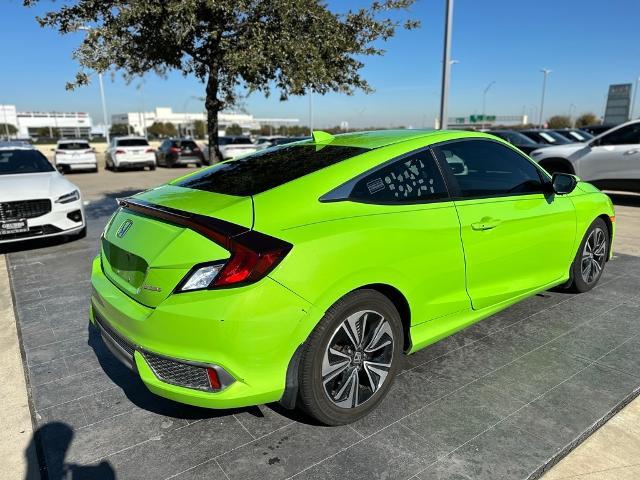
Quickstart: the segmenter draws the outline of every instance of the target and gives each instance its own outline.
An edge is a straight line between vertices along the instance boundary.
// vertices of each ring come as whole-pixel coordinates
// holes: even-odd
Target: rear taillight
[[[192,150],[194,152],[199,152],[200,150],[200,148],[198,147],[193,147]]]
[[[118,150],[115,151],[116,156],[117,155],[121,154],[125,154],[126,152],[123,150],[118,149]]]
[[[169,147],[169,151],[172,153],[179,153],[181,151],[180,148],[175,147],[171,147],[170,149]]]
[[[291,244],[270,236],[226,221],[152,204],[136,199],[124,199],[119,202],[122,207],[190,229],[208,238],[229,251],[231,255],[228,260],[216,261],[196,265],[176,287],[176,292],[181,292],[246,285],[256,282],[270,273],[285,257],[292,248]]]
[[[153,153],[156,151],[152,148],[149,148],[145,150],[145,153]]]
[[[287,254],[290,248],[281,248],[269,251],[261,252],[256,252],[238,244],[232,245],[232,256],[225,264],[215,278],[210,287],[211,288],[240,284],[252,283],[259,280],[268,274]]]
[[[66,154],[67,152],[63,150],[57,150],[56,149],[55,154]]]

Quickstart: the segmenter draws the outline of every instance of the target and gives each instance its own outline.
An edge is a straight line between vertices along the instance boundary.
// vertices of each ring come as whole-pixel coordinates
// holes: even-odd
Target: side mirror
[[[574,175],[563,173],[554,173],[552,177],[552,183],[553,191],[559,195],[563,195],[571,193],[575,188],[577,184],[578,179]]]

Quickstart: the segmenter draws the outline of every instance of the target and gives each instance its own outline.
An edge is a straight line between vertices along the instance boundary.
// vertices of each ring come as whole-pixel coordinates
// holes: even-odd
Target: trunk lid
[[[108,224],[102,239],[101,259],[105,275],[120,289],[132,298],[148,307],[156,307],[167,297],[196,264],[227,259],[230,255],[229,251],[192,229],[129,209],[120,208]],[[238,197],[184,188],[172,185],[165,185],[134,196],[132,200],[139,200],[147,203],[226,221],[237,225],[237,231],[250,230],[253,223],[253,209],[251,197]]]

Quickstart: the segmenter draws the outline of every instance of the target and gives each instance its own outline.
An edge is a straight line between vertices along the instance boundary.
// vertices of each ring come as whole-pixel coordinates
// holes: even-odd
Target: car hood
[[[546,157],[559,157],[566,158],[570,156],[579,151],[583,150],[589,147],[584,143],[574,143],[570,144],[553,146],[549,146],[533,151],[531,155],[535,158]]]
[[[57,172],[53,171],[49,172],[22,174],[0,175],[0,201],[14,201],[45,198],[52,198],[54,200],[60,196],[71,192],[77,188],[75,185],[68,181]]]

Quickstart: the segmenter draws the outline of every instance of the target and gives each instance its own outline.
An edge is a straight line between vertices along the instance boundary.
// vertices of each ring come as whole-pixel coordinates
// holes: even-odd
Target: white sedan
[[[551,174],[557,172],[575,174],[582,180],[592,183],[602,189],[631,191],[640,193],[640,120],[634,120],[613,128],[584,143],[576,143],[564,145],[553,146],[533,151],[530,156]]]
[[[74,170],[90,170],[96,172],[98,171],[98,165],[95,151],[86,140],[62,140],[58,141],[57,145],[54,151],[54,163],[59,171],[65,173]]]
[[[0,144],[0,244],[35,238],[62,236],[80,238],[86,235],[85,215],[80,192],[76,186],[64,178],[39,151],[31,147],[19,146],[8,144]]]

